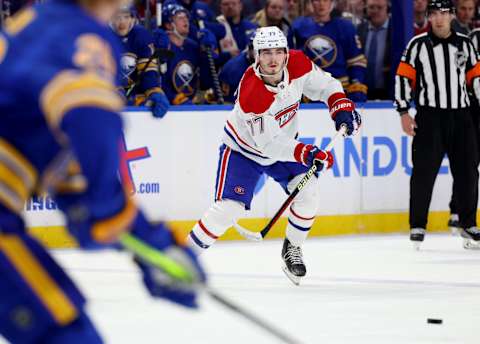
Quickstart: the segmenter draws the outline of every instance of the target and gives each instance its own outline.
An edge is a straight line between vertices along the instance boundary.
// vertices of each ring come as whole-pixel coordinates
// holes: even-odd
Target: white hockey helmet
[[[287,39],[282,31],[276,26],[269,26],[267,27],[262,27],[257,29],[255,35],[253,42],[253,48],[256,56],[258,56],[260,50],[264,49],[279,48],[284,48],[288,51],[288,44]]]

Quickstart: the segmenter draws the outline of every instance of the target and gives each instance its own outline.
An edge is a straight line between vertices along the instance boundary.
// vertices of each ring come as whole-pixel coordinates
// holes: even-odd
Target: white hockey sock
[[[244,210],[243,204],[235,201],[227,200],[223,200],[215,203],[209,208],[202,218],[193,228],[188,237],[188,240],[193,250],[198,254],[200,254],[210,247],[234,222]]]
[[[293,246],[301,246],[306,239],[308,235],[310,229],[313,224],[315,217],[302,214],[298,211],[294,209],[293,204],[290,208],[290,214],[288,218],[288,223],[286,231],[286,236]]]

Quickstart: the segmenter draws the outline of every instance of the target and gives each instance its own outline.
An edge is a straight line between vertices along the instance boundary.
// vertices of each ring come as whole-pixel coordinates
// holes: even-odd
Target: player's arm
[[[396,72],[395,81],[395,102],[396,108],[400,115],[408,113],[408,112],[412,98],[412,94],[415,90],[417,79],[417,73],[415,67],[415,61],[418,55],[419,44],[418,41],[410,41],[402,57]]]
[[[332,119],[335,123],[335,128],[338,131],[344,123],[347,127],[346,135],[349,136],[356,134],[361,124],[361,119],[360,115],[355,109],[355,105],[345,94],[340,82],[315,64],[302,53],[298,58],[298,63],[310,64],[311,68],[305,75],[303,94],[313,100],[321,101],[328,105],[329,111]]]
[[[364,82],[366,73],[367,61],[365,56],[358,36],[355,28],[350,22],[341,29],[346,31],[344,34],[344,47],[347,71],[349,78],[349,84],[346,90],[350,99],[356,102],[366,102],[367,87]]]
[[[404,132],[410,136],[414,136],[415,134],[416,123],[414,119],[408,112],[412,98],[412,94],[415,90],[417,78],[417,74],[415,66],[415,61],[418,55],[419,44],[417,39],[409,42],[398,66],[395,78],[395,102],[396,108],[401,117],[401,125]]]
[[[477,52],[472,42],[469,39],[467,42],[468,50],[466,68],[466,77],[467,85],[473,92],[475,96],[477,101],[480,101],[480,63]]]
[[[139,39],[137,43],[138,57],[136,68],[141,91],[145,94],[147,100],[146,104],[151,107],[152,112],[155,117],[162,118],[168,110],[170,104],[159,83],[158,62],[155,53],[154,40],[151,34],[146,29],[139,32]]]
[[[61,207],[67,217],[67,227],[82,248],[99,248],[117,245],[126,234],[154,250],[169,256],[169,250],[176,252],[185,262],[177,262],[188,274],[195,277],[188,281],[177,281],[174,276],[157,280],[155,276],[161,275],[162,271],[139,259],[139,264],[144,274],[144,280],[148,289],[153,295],[166,297],[173,301],[190,306],[195,306],[195,291],[191,289],[194,283],[202,281],[204,277],[203,273],[192,253],[162,224],[154,226],[147,221],[124,190],[117,177],[119,165],[119,146],[122,135],[122,122],[118,112],[124,107],[124,102],[116,90],[115,79],[116,63],[110,51],[108,43],[89,34],[83,41],[77,40],[72,60],[72,68],[62,70],[51,78],[41,92],[40,105],[50,128],[64,148],[78,162],[82,175],[86,182],[86,188],[82,193],[59,196]],[[173,283],[185,284],[186,290],[177,290]]]

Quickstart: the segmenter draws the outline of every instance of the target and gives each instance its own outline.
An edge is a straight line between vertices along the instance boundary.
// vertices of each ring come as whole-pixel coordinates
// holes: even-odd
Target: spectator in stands
[[[342,18],[332,18],[331,13],[333,6],[333,0],[312,0],[313,12],[313,16],[300,17],[292,23],[296,43],[296,47],[303,50],[317,65],[326,71],[331,73],[334,77],[341,81],[350,99],[356,102],[362,102],[366,101],[367,88],[364,83],[366,68],[366,59],[356,30],[352,23]]]
[[[414,35],[417,35],[426,32],[428,32],[430,27],[430,23],[427,18],[427,14],[426,16],[427,10],[428,0],[414,0]]]
[[[335,7],[331,13],[331,17],[340,17],[349,20],[356,27],[363,21],[365,9],[365,0],[343,0],[341,1],[336,1]]]
[[[287,0],[287,19],[292,23],[297,18],[301,16],[304,16],[311,15],[313,11],[312,9],[311,2],[310,0]]]
[[[215,36],[207,29],[199,29],[198,43],[188,37],[190,27],[189,12],[182,6],[175,3],[171,3],[163,7],[162,12],[162,23],[164,29],[158,29],[154,31],[155,45],[160,49],[165,49],[174,53],[174,57],[166,61],[166,69],[162,76],[162,86],[170,102],[175,105],[186,104],[192,104],[195,96],[201,85],[201,81],[199,78],[199,70],[204,69],[206,73],[200,73],[200,75],[205,77],[210,76],[208,66],[208,62],[204,48],[207,47],[213,51],[217,49]],[[202,84],[211,84],[211,82],[206,81]]]
[[[257,12],[252,20],[252,22],[260,27],[273,26],[277,26],[284,33],[286,37],[293,37],[293,35],[290,35],[291,28],[291,24],[286,17],[286,2],[283,0],[267,0],[264,8]],[[289,48],[294,46],[293,42],[289,41]]]
[[[159,85],[158,63],[154,54],[155,52],[152,35],[143,26],[136,24],[136,12],[134,8],[129,6],[124,6],[114,17],[111,27],[121,40],[125,52],[121,59],[121,71],[123,78],[122,83],[125,96],[129,105],[146,105],[151,106],[152,113],[156,117],[163,117],[166,113],[170,104]]]
[[[452,27],[455,31],[463,34],[468,35],[473,28],[472,24],[475,14],[476,5],[474,0],[458,0],[456,6],[456,19],[454,19],[452,23]]]
[[[225,26],[226,34],[224,38],[220,40],[220,48],[221,50],[220,59],[221,66],[231,58],[237,55],[248,46],[248,35],[255,31],[257,26],[249,21],[244,19],[242,15],[243,7],[242,0],[220,0],[220,5],[221,15],[217,17],[218,22],[219,22]]]
[[[369,19],[358,26],[358,33],[362,44],[365,48],[365,54],[367,58],[367,63],[366,84],[368,88],[367,99],[393,99],[393,74],[390,73],[391,57],[392,27],[388,11],[388,0],[367,0],[367,18]]]
[[[226,32],[224,26],[216,22],[215,15],[212,9],[205,3],[201,1],[195,0],[166,0],[163,4],[163,8],[170,4],[177,4],[183,7],[188,11],[190,20],[189,30],[189,38],[198,41],[198,31],[200,23],[201,22],[214,34],[217,40],[224,39]]]

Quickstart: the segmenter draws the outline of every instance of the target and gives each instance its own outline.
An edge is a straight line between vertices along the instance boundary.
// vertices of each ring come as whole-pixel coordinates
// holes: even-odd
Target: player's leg
[[[410,204],[409,208],[410,234],[410,239],[413,243],[415,248],[418,249],[420,244],[424,239],[427,222],[429,208],[435,180],[445,153],[444,130],[447,125],[445,118],[440,114],[430,111],[421,109],[415,118],[417,123],[416,134],[413,139],[412,146],[412,160],[413,166],[410,181]]]
[[[55,262],[40,244],[24,234],[8,233],[0,231],[0,334],[13,343],[43,343],[54,344],[67,343],[90,344],[103,342],[83,310],[85,301],[83,297],[66,274]]]
[[[454,181],[458,187],[458,206],[460,225],[462,228],[462,237],[466,238],[465,243],[471,242],[475,244],[480,242],[480,232],[477,227],[476,221],[476,217],[478,198],[478,171],[477,167],[478,157],[477,140],[472,118],[468,111],[459,111],[454,112],[455,120],[448,152],[452,174]]]
[[[306,275],[306,269],[301,248],[313,224],[318,207],[318,178],[316,177],[310,180],[302,189],[294,199],[289,209],[288,222],[286,230],[286,237],[282,249],[283,269],[285,273],[294,283],[298,285],[301,278]],[[267,170],[267,173],[287,189],[290,193],[303,177],[308,169],[301,164],[288,162],[279,162]]]
[[[453,182],[451,200],[449,204],[450,214],[448,222],[448,227],[453,235],[457,235],[459,234],[460,226],[457,205],[456,205],[458,201],[457,202],[458,195],[457,186],[455,182]]]
[[[189,234],[188,239],[191,246],[197,254],[202,253],[212,245],[240,217],[244,214],[245,209],[249,209],[256,185],[263,172],[263,167],[251,160],[223,145],[220,149],[220,154],[217,172],[217,178],[215,192],[215,201],[193,228]]]

